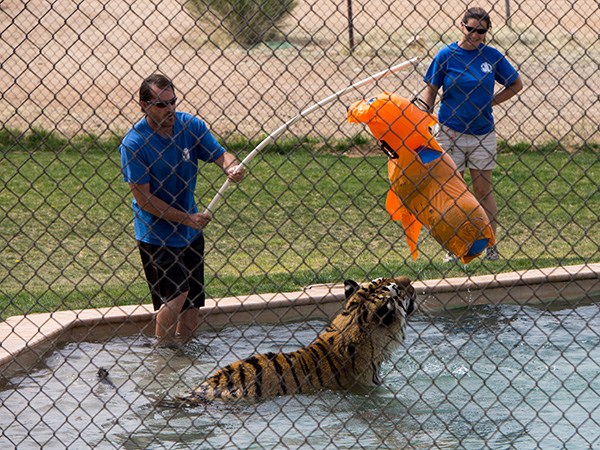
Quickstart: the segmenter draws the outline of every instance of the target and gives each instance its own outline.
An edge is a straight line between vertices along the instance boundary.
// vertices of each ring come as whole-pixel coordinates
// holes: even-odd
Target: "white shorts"
[[[434,128],[434,137],[438,143],[451,157],[455,163],[459,171],[463,171],[467,168],[481,171],[488,170],[492,170],[496,167],[497,141],[496,132],[494,131],[484,135],[473,135],[457,132],[447,127],[438,124]]]

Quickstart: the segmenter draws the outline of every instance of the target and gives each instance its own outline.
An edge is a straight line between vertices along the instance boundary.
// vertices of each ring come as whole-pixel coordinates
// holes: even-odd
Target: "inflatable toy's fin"
[[[410,211],[402,205],[397,195],[391,187],[388,193],[386,201],[386,209],[392,221],[401,221],[401,222],[405,231],[407,241],[411,255],[416,262],[416,260],[418,255],[417,246],[418,239],[422,225]]]

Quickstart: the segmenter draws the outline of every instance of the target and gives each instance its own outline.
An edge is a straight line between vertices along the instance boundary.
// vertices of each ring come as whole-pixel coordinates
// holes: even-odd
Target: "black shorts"
[[[154,310],[158,310],[164,303],[173,299],[182,293],[189,291],[187,298],[182,308],[182,312],[192,307],[199,308],[205,306],[204,275],[204,238],[202,234],[186,247],[173,247],[154,245],[138,241],[138,245],[144,270],[151,294]]]

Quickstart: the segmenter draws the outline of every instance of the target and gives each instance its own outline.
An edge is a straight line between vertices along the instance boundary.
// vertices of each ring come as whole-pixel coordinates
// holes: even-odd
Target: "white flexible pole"
[[[275,140],[292,125],[304,117],[321,107],[335,100],[351,90],[357,89],[367,84],[377,80],[395,72],[413,65],[417,65],[420,61],[420,57],[416,57],[394,66],[349,86],[301,112],[287,122],[266,138],[257,146],[246,157],[238,166],[236,170],[244,168],[262,149]],[[227,179],[223,185],[212,200],[204,212],[211,214],[216,204],[224,194],[230,183]]]

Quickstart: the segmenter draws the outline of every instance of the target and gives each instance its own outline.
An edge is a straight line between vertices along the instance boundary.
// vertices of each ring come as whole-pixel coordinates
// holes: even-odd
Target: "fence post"
[[[348,0],[347,2],[348,8],[348,18],[349,40],[349,44],[350,52],[353,52],[354,42],[353,16],[352,9],[352,0]]]

